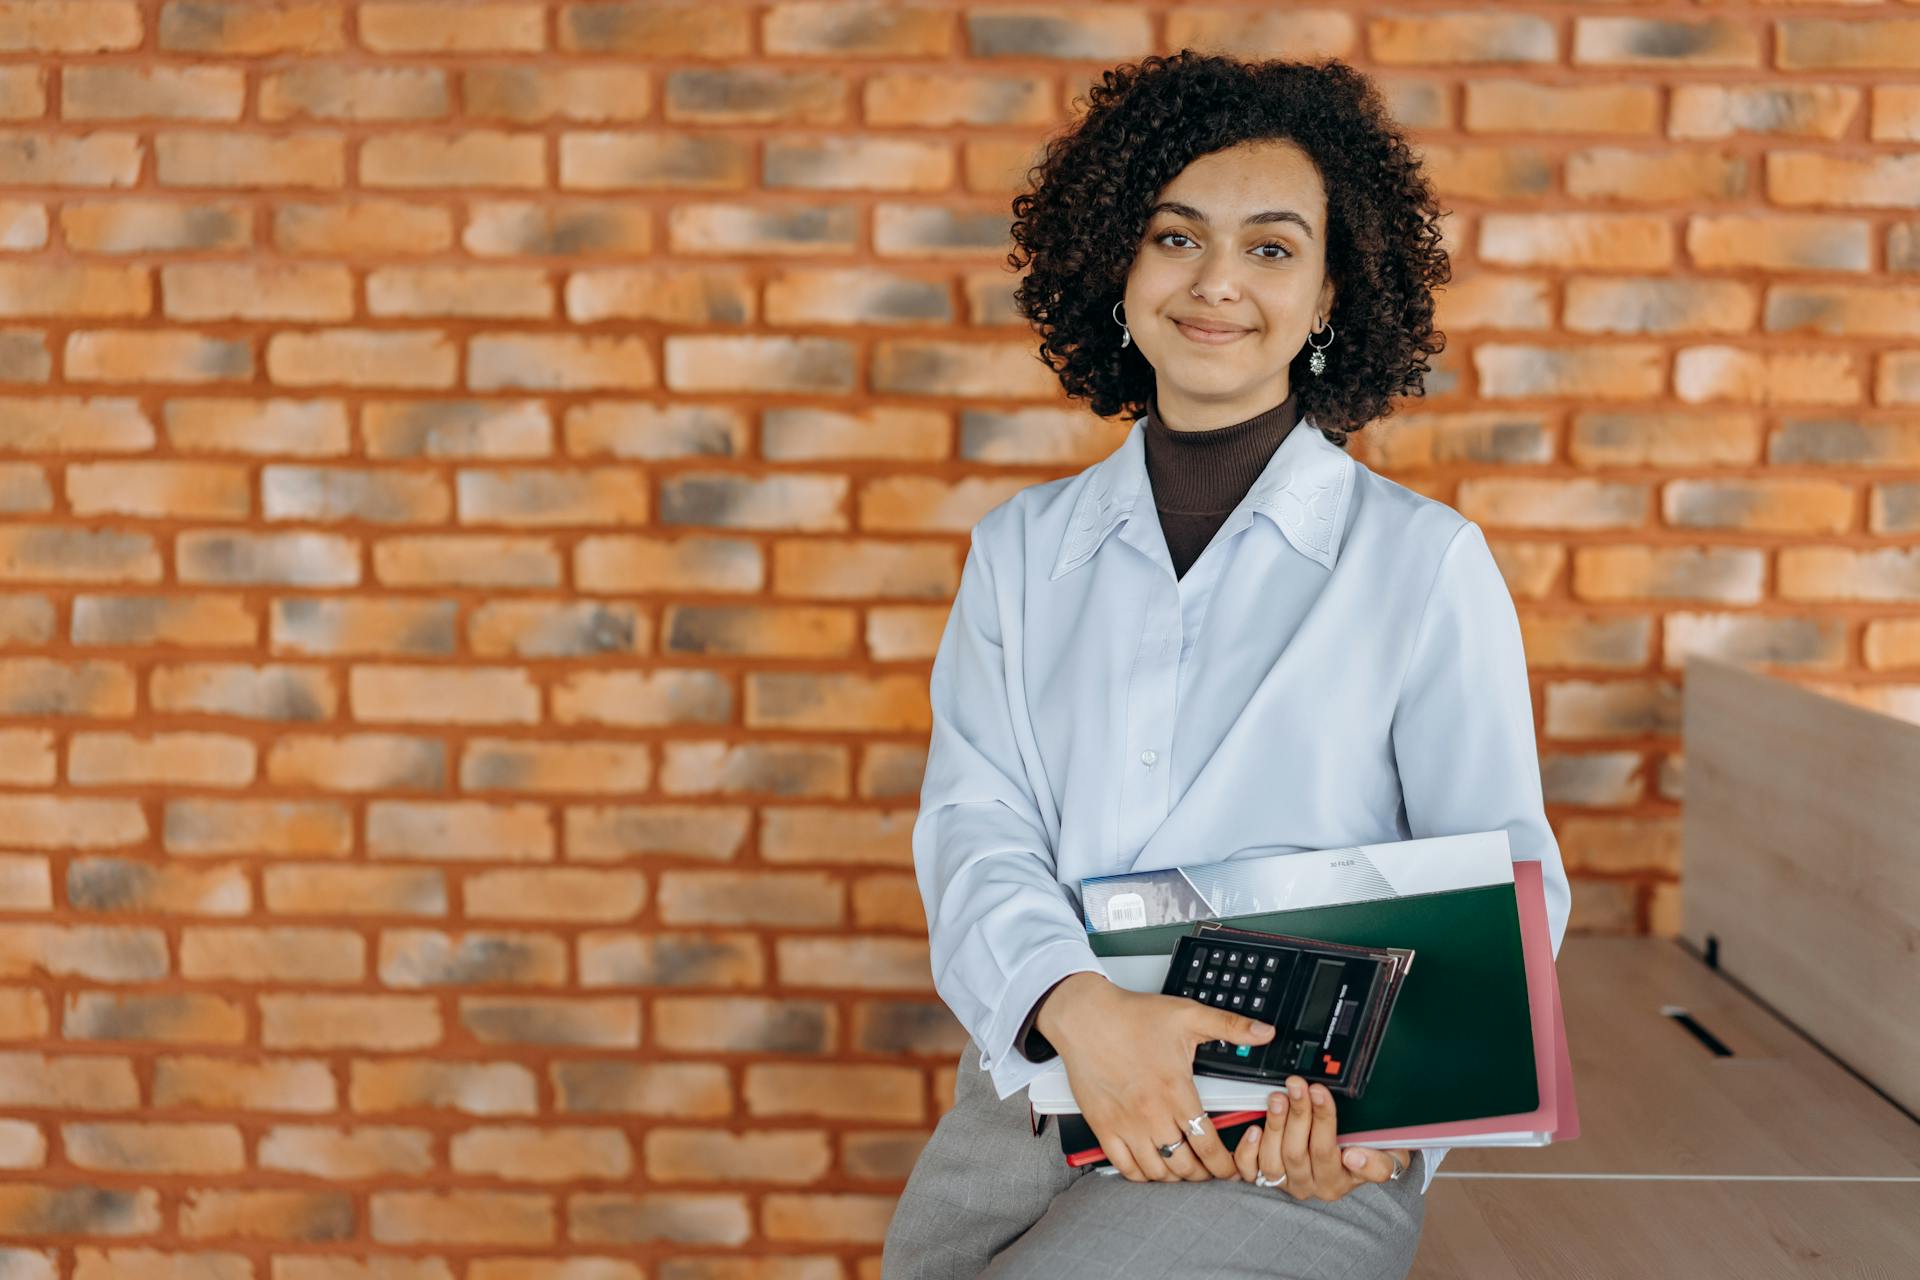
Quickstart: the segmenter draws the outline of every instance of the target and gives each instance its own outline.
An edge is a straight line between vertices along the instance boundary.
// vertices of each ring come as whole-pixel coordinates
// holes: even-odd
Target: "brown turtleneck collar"
[[[1149,397],[1144,436],[1147,472],[1177,578],[1183,576],[1265,468],[1272,455],[1298,421],[1297,390],[1275,406],[1238,423],[1199,431],[1182,431],[1167,426],[1158,414],[1157,397]]]

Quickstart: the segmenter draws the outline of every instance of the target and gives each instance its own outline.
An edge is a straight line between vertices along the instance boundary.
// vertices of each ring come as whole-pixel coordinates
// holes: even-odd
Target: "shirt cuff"
[[[1419,1147],[1423,1157],[1423,1180],[1421,1190],[1424,1197],[1434,1177],[1440,1163],[1451,1147]]]
[[[1061,939],[1045,945],[1028,957],[1013,974],[1001,996],[997,1015],[990,1020],[986,1042],[982,1046],[981,1066],[993,1073],[999,1096],[1003,1099],[1038,1075],[1037,1063],[1016,1052],[1017,1034],[1025,1027],[1041,997],[1066,977],[1079,972],[1105,973],[1084,939]]]

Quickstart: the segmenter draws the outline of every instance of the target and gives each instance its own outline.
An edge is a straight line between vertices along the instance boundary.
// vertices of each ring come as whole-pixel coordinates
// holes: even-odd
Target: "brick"
[[[1920,530],[1920,485],[1905,483],[1901,484],[1877,484],[1873,487],[1868,516],[1869,529],[1878,534],[1903,534]]]
[[[1541,416],[1519,413],[1397,414],[1372,428],[1381,434],[1368,433],[1368,461],[1379,470],[1390,470],[1466,463],[1521,464],[1550,461],[1553,453],[1553,435]]]
[[[638,1064],[614,1060],[560,1061],[550,1065],[557,1110],[564,1114],[635,1114],[671,1117],[680,1122],[731,1115],[734,1101],[725,1067],[709,1064],[681,1063]]]
[[[575,458],[663,459],[744,456],[750,452],[747,415],[706,406],[674,408],[619,401],[591,401],[569,406],[564,412],[565,452]],[[763,456],[774,457],[767,431],[763,428]],[[581,275],[576,273],[569,285],[569,298],[576,296]],[[699,289],[702,297],[712,296],[714,284]],[[661,296],[656,288],[644,293],[649,299]]]
[[[563,190],[596,191],[648,190],[669,188],[723,191],[740,190],[754,180],[753,152],[743,140],[723,135],[679,132],[583,131],[560,135],[558,149],[559,184]],[[843,162],[848,172],[865,173],[876,162],[899,170],[911,166],[926,144],[892,143],[885,155],[875,158],[850,157]],[[781,163],[790,150],[777,139],[768,139],[760,179],[769,186],[794,185],[792,168]],[[937,186],[951,182],[951,170],[938,162],[947,154],[942,149],[932,163]],[[823,161],[817,169],[830,173],[835,161]],[[923,173],[929,166],[923,158],[919,167]],[[927,189],[924,183],[906,189]]]
[[[1554,308],[1547,281],[1537,276],[1520,276],[1481,272],[1451,284],[1435,298],[1435,323],[1444,333],[1463,329],[1544,330],[1552,327]],[[1384,426],[1399,421],[1398,413],[1378,425]]]
[[[737,1246],[748,1240],[751,1228],[745,1197],[734,1195],[682,1193],[651,1193],[643,1194],[578,1194],[568,1197],[568,1239],[581,1243],[633,1245],[662,1241],[695,1244]]]
[[[1725,401],[1748,404],[1853,403],[1860,399],[1860,378],[1850,352],[1754,351],[1719,345],[1685,347],[1674,355],[1674,386],[1679,398],[1690,403]]]
[[[578,1127],[497,1127],[471,1129],[454,1135],[449,1146],[450,1163],[455,1172],[527,1182],[563,1182],[625,1178],[633,1169],[633,1153],[627,1137],[617,1129]]]
[[[61,1125],[64,1148],[69,1159],[78,1167],[98,1171],[132,1174],[210,1174],[238,1172],[244,1165],[244,1150],[240,1131],[232,1125],[212,1123],[166,1123],[103,1122]]]
[[[282,0],[269,7],[232,0],[168,0],[161,8],[157,30],[159,47],[166,51],[222,56],[283,53],[307,54],[337,51],[345,46],[338,8],[321,0]]]
[[[789,3],[769,11],[761,34],[768,52],[785,55],[847,58],[940,56],[955,53],[953,24],[941,13],[913,10],[881,10],[859,24],[848,24],[831,5]],[[748,32],[741,22],[710,23],[703,33],[686,12],[669,15],[648,4],[609,5],[605,16],[589,5],[570,5],[563,15],[563,28],[579,43],[566,47],[602,51],[634,50],[647,40],[664,38],[683,50],[701,47],[692,43],[698,34],[709,36],[715,44],[737,53],[745,51]],[[616,12],[627,19],[616,25],[606,20]]]
[[[1864,220],[1836,216],[1777,214],[1761,216],[1741,214],[1697,215],[1688,218],[1685,236],[1685,253],[1697,268],[1761,268],[1773,270],[1866,271],[1869,264],[1871,232]]]
[[[80,65],[61,69],[61,111],[64,118],[90,120],[141,119],[238,120],[244,97],[244,75],[239,69],[220,67],[135,67],[104,65]]]
[[[153,596],[82,594],[74,596],[72,638],[76,644],[139,647],[253,648],[258,645],[259,629],[253,614],[239,597],[180,593],[172,596]],[[136,739],[126,735],[95,735],[90,739],[101,753],[99,760],[110,766],[139,742],[174,744],[180,751],[200,753],[200,759],[186,768],[210,768],[229,783],[247,781],[247,776],[233,777],[231,772],[241,759],[238,754],[221,757],[218,753],[243,743],[213,734],[179,733]]]
[[[914,876],[864,876],[853,882],[851,894],[853,924],[862,928],[924,931],[927,927],[923,903]]]
[[[1920,70],[1920,20],[1898,18],[1878,20],[1849,19],[1845,20],[1819,19],[1783,20],[1777,24],[1776,66],[1785,71],[1869,69]]]
[[[1653,620],[1644,616],[1629,617],[1527,613],[1521,613],[1524,646],[1529,669],[1597,667],[1616,669],[1640,669],[1648,662]]]
[[[18,262],[0,264],[0,316],[66,316],[94,318],[133,318],[151,313],[153,294],[150,275],[145,268],[110,265]]]
[[[57,754],[54,735],[47,729],[0,731],[0,779],[12,784],[48,786],[55,782],[58,773]]]
[[[332,791],[384,791],[394,789],[437,791],[446,784],[445,746],[438,743],[392,733],[352,733],[334,740],[287,732],[267,749],[267,777],[273,781]],[[319,632],[329,616],[342,627],[336,638],[349,645],[369,612],[386,612],[394,622],[412,622],[418,627],[414,638],[425,643],[442,621],[440,608],[380,610],[377,603],[362,611],[348,603],[339,610],[327,610],[314,621]],[[300,648],[300,641],[281,638],[289,649]]]
[[[74,847],[97,848],[128,844],[146,839],[149,833],[143,811],[137,803],[123,800],[76,800],[53,797],[0,795],[0,830],[6,830],[10,845],[29,848]],[[44,668],[13,668],[23,675],[44,675]]]
[[[835,925],[844,920],[844,889],[838,880],[825,874],[755,870],[751,872],[665,871],[659,877],[656,904],[661,920],[667,924],[788,925],[803,927]]]
[[[200,979],[326,984],[358,982],[366,975],[364,940],[347,930],[250,926],[229,928],[190,927],[181,931],[180,966],[184,977]]]
[[[1633,466],[1678,467],[1751,464],[1759,461],[1763,427],[1757,415],[1737,411],[1669,413],[1624,411],[1575,414],[1567,446],[1571,459],[1582,467]]]
[[[274,70],[261,75],[258,112],[262,121],[323,120],[387,121],[444,118],[451,112],[447,73],[437,68],[362,68],[317,64]]]
[[[556,1235],[554,1204],[548,1196],[522,1193],[467,1191],[452,1192],[390,1191],[370,1195],[370,1221],[373,1238],[382,1244],[535,1245],[551,1243]]]
[[[391,1255],[378,1255],[364,1261],[337,1255],[316,1255],[303,1257],[277,1256],[272,1261],[272,1280],[454,1280],[454,1274],[445,1261],[438,1258],[407,1259]]]
[[[788,809],[769,808],[762,811],[761,854],[769,863],[820,862],[911,866],[911,832],[915,815],[913,811],[880,812],[822,808]]]
[[[473,129],[454,135],[397,132],[370,136],[362,145],[359,160],[361,181],[370,188],[532,188],[544,185],[544,139],[537,134],[517,134],[501,130]]]
[[[208,1056],[175,1055],[156,1058],[153,1069],[152,1099],[154,1107],[236,1111],[316,1114],[334,1111],[336,1104],[335,1082],[326,1062],[316,1059],[277,1058],[243,1060]]]
[[[460,520],[466,524],[502,524],[521,527],[600,525],[624,525],[647,522],[650,505],[646,476],[629,468],[584,468],[570,471],[462,470],[457,477]]]
[[[22,977],[41,971],[55,977],[76,976],[104,982],[142,981],[163,977],[169,969],[164,936],[158,929],[85,925],[16,924],[0,935],[0,975]]]
[[[266,370],[272,382],[294,386],[339,385],[362,387],[437,388],[453,386],[458,353],[447,334],[437,331],[408,332],[391,330],[337,329],[313,333],[276,333],[266,343]]]
[[[443,873],[430,868],[295,865],[266,867],[262,872],[262,894],[270,912],[289,915],[440,916],[447,914],[448,900]]]
[[[201,867],[147,863],[114,857],[81,857],[68,862],[66,880],[68,904],[79,911],[232,916],[245,914],[251,907],[251,887],[243,869],[236,866]]]
[[[141,1280],[254,1280],[253,1264],[240,1254],[207,1252],[191,1253],[167,1253],[150,1249],[122,1249],[106,1250],[84,1248],[76,1250],[75,1280],[111,1280],[134,1276]],[[11,1279],[12,1272],[1,1272]]]
[[[328,1128],[313,1126],[276,1126],[260,1137],[257,1160],[262,1168],[307,1175],[336,1182],[396,1176],[421,1177],[434,1170],[431,1133],[422,1129],[379,1126]]]
[[[652,935],[616,930],[581,934],[578,942],[580,981],[585,987],[672,987],[755,988],[765,980],[761,946],[752,934],[680,932]]]
[[[1668,136],[1683,139],[1709,139],[1745,135],[1837,139],[1844,135],[1859,106],[1862,92],[1854,86],[1776,84],[1754,85],[1678,84],[1670,89]]]
[[[436,476],[310,466],[270,465],[261,470],[262,513],[270,520],[330,521],[353,520],[394,524],[445,523],[452,510],[452,498],[443,480]]]
[[[1368,44],[1375,59],[1386,64],[1453,64],[1550,63],[1558,58],[1558,43],[1553,24],[1541,16],[1473,13],[1437,13],[1369,19],[1366,24]]]
[[[1778,562],[1778,594],[1785,599],[1908,602],[1920,599],[1920,555],[1903,546],[1868,549],[1808,546],[1782,548]]]
[[[1731,604],[1752,604],[1760,601],[1765,572],[1765,554],[1757,549],[1724,547],[1674,547],[1594,546],[1575,549],[1573,587],[1575,595],[1584,600],[1696,599]]]
[[[551,587],[561,582],[560,558],[549,541],[543,539],[478,536],[392,538],[373,547],[374,578],[386,585],[400,586]]]
[[[1479,79],[1466,84],[1464,126],[1468,131],[1508,133],[1519,127],[1530,133],[1573,133],[1646,134],[1656,131],[1659,118],[1658,96],[1650,87],[1600,84],[1563,86],[1542,85],[1516,80]]]
[[[842,1134],[842,1168],[853,1177],[893,1182],[908,1177],[931,1134],[919,1131],[869,1131]]]
[[[694,535],[669,541],[621,536],[586,536],[577,542],[574,563],[576,587],[586,592],[683,590],[697,585],[702,592],[746,593],[761,590],[765,575],[761,553],[755,543],[742,539]]]
[[[350,272],[343,266],[276,262],[272,263],[192,263],[163,265],[160,270],[163,311],[170,318],[191,321],[224,320],[278,321],[341,321],[353,317],[353,284]]]
[[[567,54],[644,54],[649,58],[744,58],[751,41],[751,14],[714,9],[696,4],[643,4],[626,2],[619,4],[563,4],[557,16],[557,45]],[[768,31],[768,52],[800,52],[779,47],[771,27]],[[889,25],[889,14],[873,19],[882,30]]]
[[[201,856],[239,854],[268,849],[284,857],[346,854],[352,845],[352,815],[341,805],[325,801],[217,800],[175,800],[165,803],[164,843],[170,853]]]
[[[924,1118],[924,1077],[916,1067],[840,1064],[827,1065],[754,1063],[745,1068],[743,1095],[751,1113],[756,1116],[802,1116],[882,1122],[892,1121],[915,1122]]]
[[[295,200],[277,204],[273,213],[272,244],[283,253],[297,255],[427,254],[451,247],[454,225],[449,210],[392,199],[363,199],[338,202],[308,203]]]
[[[361,578],[359,546],[353,539],[332,534],[304,533],[257,534],[240,532],[190,531],[179,534],[176,544],[178,571],[182,582],[236,585],[262,584],[301,587],[341,587],[358,585]]]
[[[133,1110],[140,1104],[140,1091],[129,1059],[117,1056],[57,1056],[20,1052],[0,1052],[0,1104],[12,1109],[45,1109],[113,1112]],[[0,1206],[8,1189],[0,1185]],[[0,1220],[4,1220],[4,1207],[0,1208]]]
[[[1904,337],[1920,336],[1920,286],[1903,288],[1844,285],[1772,285],[1768,287],[1764,325],[1768,332],[1808,332],[1834,336]]]
[[[1681,724],[1681,704],[1677,688],[1667,681],[1641,680],[1586,681],[1576,680],[1554,681],[1547,684],[1544,722],[1546,737],[1567,739],[1679,735]]]
[[[161,132],[154,139],[155,171],[158,182],[167,187],[337,189],[344,185],[346,170],[344,140],[336,134],[318,132],[285,134],[272,137],[235,132]]]
[[[61,232],[69,248],[92,253],[139,253],[231,249],[245,248],[252,240],[253,212],[238,202],[130,199],[97,202],[80,200],[65,204],[60,211]]]
[[[473,996],[460,999],[459,1017],[462,1025],[479,1043],[497,1045],[543,1045],[608,1048],[635,1048],[641,1043],[638,1002],[629,998],[588,998]]]
[[[645,1137],[646,1176],[650,1182],[724,1183],[730,1185],[755,1182],[806,1184],[820,1181],[830,1171],[832,1160],[827,1134],[816,1131],[783,1131],[733,1134],[705,1129],[689,1130],[654,1128]]]
[[[1719,528],[1761,532],[1800,533],[1842,533],[1854,526],[1856,499],[1853,487],[1836,481],[1771,479],[1736,481],[1678,480],[1669,482],[1663,487],[1662,503],[1664,519],[1670,524],[1692,528]]]
[[[153,1234],[160,1229],[159,1193],[143,1188],[115,1188],[85,1184],[54,1186],[9,1183],[0,1185],[0,1238],[24,1239],[50,1235],[77,1235],[89,1238],[108,1236],[117,1237]],[[11,1262],[13,1255],[0,1254]]]
[[[271,646],[275,651],[328,656],[403,654],[417,656],[449,656],[456,646],[456,606],[449,601],[391,599],[323,599],[300,597],[272,601],[270,619]],[[366,734],[358,744],[371,751],[384,750],[396,752],[432,745],[395,735]],[[269,761],[281,754],[270,750]]]
[[[1588,16],[1575,18],[1572,60],[1577,65],[1657,67],[1757,67],[1761,65],[1761,35],[1755,27],[1735,18],[1660,20],[1625,17]]]
[[[261,1044],[273,1048],[408,1050],[439,1044],[442,1037],[442,1022],[438,1002],[431,997],[380,995],[265,995],[260,998]]]
[[[1920,619],[1895,618],[1870,620],[1865,628],[1863,649],[1866,665],[1875,671],[1920,666]]]
[[[741,1259],[709,1256],[672,1258],[664,1261],[657,1273],[661,1280],[844,1280],[844,1270],[837,1258],[822,1256],[789,1256]],[[862,1280],[873,1280],[862,1271]]]
[[[236,664],[203,663],[156,667],[149,679],[149,700],[157,710],[171,712],[198,712],[280,722],[305,722],[328,719],[336,713],[339,699],[328,672],[321,668],[272,665],[253,667]]]
[[[603,202],[552,205],[519,200],[472,201],[462,237],[463,246],[478,257],[537,255],[566,257],[570,263],[577,258],[612,256],[628,257],[645,256],[654,246],[653,226],[647,211],[608,206]],[[623,92],[631,91],[640,72],[624,66],[607,70],[620,78]]]
[[[1542,265],[1609,270],[1651,269],[1670,265],[1674,255],[1674,240],[1669,222],[1665,218],[1635,213],[1564,213],[1510,214],[1488,213],[1481,218],[1478,253],[1485,261],[1509,265]]]
[[[1567,281],[1563,318],[1570,331],[1612,333],[1740,333],[1753,330],[1759,307],[1757,290],[1745,283],[1722,280],[1663,280],[1652,278],[1576,279]]]
[[[367,807],[367,848],[374,857],[481,859],[513,861],[550,861],[554,856],[554,837],[545,807],[537,804],[497,805],[474,802],[444,802],[374,801]]]
[[[478,668],[446,669],[392,665],[361,665],[351,672],[349,694],[355,717],[368,722],[534,723],[539,716],[539,691],[523,670]],[[484,823],[483,806],[447,811],[470,815],[465,825]],[[404,821],[408,809],[390,806],[380,809],[386,821]]]
[[[458,935],[426,930],[387,930],[380,938],[380,977],[384,986],[404,989],[430,986],[561,985],[566,979],[567,949],[562,939],[549,935],[476,931]]]
[[[732,858],[740,851],[746,838],[749,815],[747,809],[654,803],[643,806],[572,807],[565,812],[567,858],[590,862],[619,861],[661,854],[714,861]]]
[[[44,1165],[47,1152],[47,1137],[37,1125],[22,1120],[0,1120],[0,1169],[14,1170],[39,1168]],[[10,1261],[4,1248],[0,1248],[0,1275],[13,1275],[4,1269],[9,1265],[20,1265]]]
[[[660,382],[648,339],[611,334],[477,334],[468,340],[468,385],[472,390],[489,391],[520,389],[553,391],[620,390],[649,390]]]
[[[959,586],[960,558],[951,547],[920,542],[889,543],[875,540],[809,539],[774,543],[773,591],[782,596],[834,599],[914,599],[930,601],[949,601]]]
[[[1437,195],[1449,198],[1463,197],[1488,201],[1508,201],[1546,194],[1556,188],[1558,161],[1542,149],[1525,147],[1451,146],[1436,143],[1425,150],[1422,161]]]
[[[408,317],[459,317],[538,320],[554,313],[554,292],[545,272],[535,268],[505,267],[396,267],[379,267],[369,271],[365,285],[369,315]]]
[[[1792,668],[1838,668],[1846,663],[1846,626],[1843,620],[1808,617],[1781,617],[1726,614],[1672,613],[1663,617],[1663,664],[1669,668],[1682,668],[1689,656],[1702,655],[1733,663]]]
[[[1639,935],[1639,889],[1638,884],[1581,877],[1572,886],[1573,903],[1567,931],[1583,934]]]
[[[1845,419],[1787,418],[1771,431],[1767,444],[1767,461],[1774,464],[1851,465],[1886,467],[1920,467],[1920,424],[1859,422]]]
[[[0,854],[0,910],[15,911],[46,911],[52,908],[52,880],[49,859],[40,856],[11,854]]]
[[[668,744],[658,780],[659,789],[672,795],[772,793],[784,797],[809,796],[827,798],[848,797],[848,752],[844,747],[806,744],[760,743],[681,742]]]
[[[64,356],[67,375],[73,381],[118,382],[157,382],[189,384],[247,380],[253,376],[253,356],[249,340],[220,338],[187,332],[116,330],[98,330],[68,334]]]
[[[1624,807],[1636,804],[1642,797],[1642,758],[1639,753],[1629,751],[1603,752],[1546,753],[1542,759],[1542,783],[1544,798],[1549,805],[1568,805],[1586,807]]]
[[[65,997],[62,1024],[65,1039],[185,1044],[239,1044],[247,1038],[247,1015],[243,1005],[213,994],[188,992],[150,995],[124,995],[102,992],[81,992]]]
[[[39,131],[0,131],[0,186],[17,185],[98,188],[122,188],[134,186],[141,166],[142,146],[139,135],[102,130],[75,137],[64,137]]]
[[[775,945],[779,979],[784,986],[908,990],[930,990],[933,984],[927,945],[924,939],[877,937],[794,937],[776,938]],[[841,970],[838,978],[828,976],[833,969]]]
[[[1664,352],[1648,344],[1628,343],[1587,347],[1549,348],[1484,342],[1473,351],[1473,360],[1482,393],[1490,397],[1564,397],[1605,400],[1655,398],[1664,388]]]
[[[180,1235],[191,1239],[228,1238],[327,1243],[351,1239],[357,1227],[353,1199],[343,1192],[290,1190],[189,1190],[179,1210]]]
[[[1680,824],[1672,818],[1574,817],[1557,824],[1557,833],[1566,865],[1570,872],[1595,871],[1609,874],[1650,871],[1676,875],[1680,867]]]
[[[874,343],[869,376],[872,391],[910,395],[939,395],[1045,399],[1058,392],[1058,381],[1020,344],[953,343],[907,339],[882,339]],[[670,371],[675,350],[674,339],[668,339]],[[684,339],[681,349],[693,354],[692,339]],[[680,390],[683,384],[670,373],[669,384]],[[793,390],[828,390],[833,388],[797,386]],[[723,347],[707,353],[722,359]],[[819,354],[830,358],[837,353],[825,348]]]
[[[1810,153],[1776,153],[1767,154],[1765,178],[1767,196],[1778,203],[1790,205],[1811,203],[1805,183],[1822,183],[1829,189],[1820,192],[1819,203],[1847,207],[1920,208],[1920,164],[1913,156],[1900,154],[1862,158],[1848,158]]]
[[[472,66],[462,71],[462,93],[466,116],[479,120],[501,120],[524,126],[554,119],[588,122],[613,122],[645,119],[651,114],[652,72],[626,66],[500,66]],[[770,96],[753,72],[742,72],[751,89]],[[826,83],[838,97],[839,81],[831,77],[813,77]],[[675,76],[700,72],[681,72],[667,77],[669,101]],[[694,118],[694,112],[673,111],[677,118]],[[777,73],[766,73],[765,80],[777,79]]]
[[[370,458],[419,458],[438,457],[495,459],[541,457],[552,453],[552,424],[544,407],[535,400],[492,400],[456,401],[412,400],[404,401],[371,401],[362,407],[362,428]]]
[[[208,399],[181,397],[168,400],[164,409],[169,440],[178,452],[325,456],[345,454],[348,447],[348,428],[344,405],[339,400],[275,398],[253,400],[232,398]]]
[[[734,694],[725,677],[715,672],[684,669],[664,669],[646,673],[610,672],[582,672],[561,677],[551,690],[551,719],[560,724],[594,723],[627,727],[728,723],[733,717]]]
[[[647,881],[637,873],[565,868],[535,870],[508,870],[481,872],[465,879],[462,889],[464,914],[471,919],[532,920],[611,922],[634,919],[647,902]]]
[[[45,114],[47,107],[47,86],[51,77],[45,68],[29,66],[15,66],[0,70],[0,119],[31,119]]]
[[[533,52],[545,48],[544,6],[533,3],[453,3],[443,0],[435,3],[410,1],[366,4],[357,17],[360,40],[371,50],[382,53],[444,53]]]
[[[838,1012],[825,1001],[731,997],[658,997],[652,1002],[654,1042],[668,1049],[693,1053],[826,1053],[836,1047]]]
[[[86,733],[73,735],[69,742],[68,779],[76,785],[134,785],[149,783],[190,786],[240,787],[254,779],[253,746],[243,739],[221,734],[167,733],[144,739],[121,733]],[[76,604],[76,624],[80,615]]]
[[[1583,479],[1566,480],[1519,478],[1513,479],[1475,478],[1460,482],[1456,506],[1468,519],[1495,526],[1574,529],[1620,529],[1637,527],[1646,521],[1651,507],[1648,491],[1644,485]]]
[[[925,698],[924,681],[914,676],[821,675],[812,673],[748,673],[745,680],[744,717],[748,727],[830,731],[923,732],[929,728],[929,713]]]
[[[1873,391],[1874,398],[1878,403],[1893,404],[1920,404],[1920,353],[1904,352],[1885,352],[1879,359]]]
[[[380,1059],[354,1061],[351,1065],[350,1105],[354,1112],[376,1114],[422,1110],[444,1110],[477,1116],[532,1115],[537,1107],[536,1080],[525,1066],[507,1062],[460,1062]]]

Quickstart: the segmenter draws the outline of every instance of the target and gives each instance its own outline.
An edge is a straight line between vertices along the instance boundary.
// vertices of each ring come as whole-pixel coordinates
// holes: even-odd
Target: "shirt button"
[[[1140,758],[1144,765],[1151,766],[1157,761],[1157,754],[1153,749],[1149,749],[1142,752]]]

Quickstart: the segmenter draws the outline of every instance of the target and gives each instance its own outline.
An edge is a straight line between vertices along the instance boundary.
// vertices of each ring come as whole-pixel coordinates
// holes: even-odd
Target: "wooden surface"
[[[1451,1151],[1431,1189],[1413,1280],[1575,1280],[1582,1277],[1844,1277],[1910,1275],[1920,1252],[1920,1126],[1675,943],[1657,939],[1572,936],[1564,942],[1558,964],[1583,1132],[1579,1140],[1542,1149]],[[1682,1006],[1735,1053],[1718,1058],[1661,1009]],[[1816,1181],[1844,1177],[1890,1177],[1909,1181]]]
[[[1920,727],[1737,667],[1696,658],[1687,665],[1684,710],[1686,757],[1681,932],[1698,948],[1715,935],[1722,969],[1901,1104],[1920,1114],[1920,842]]]

